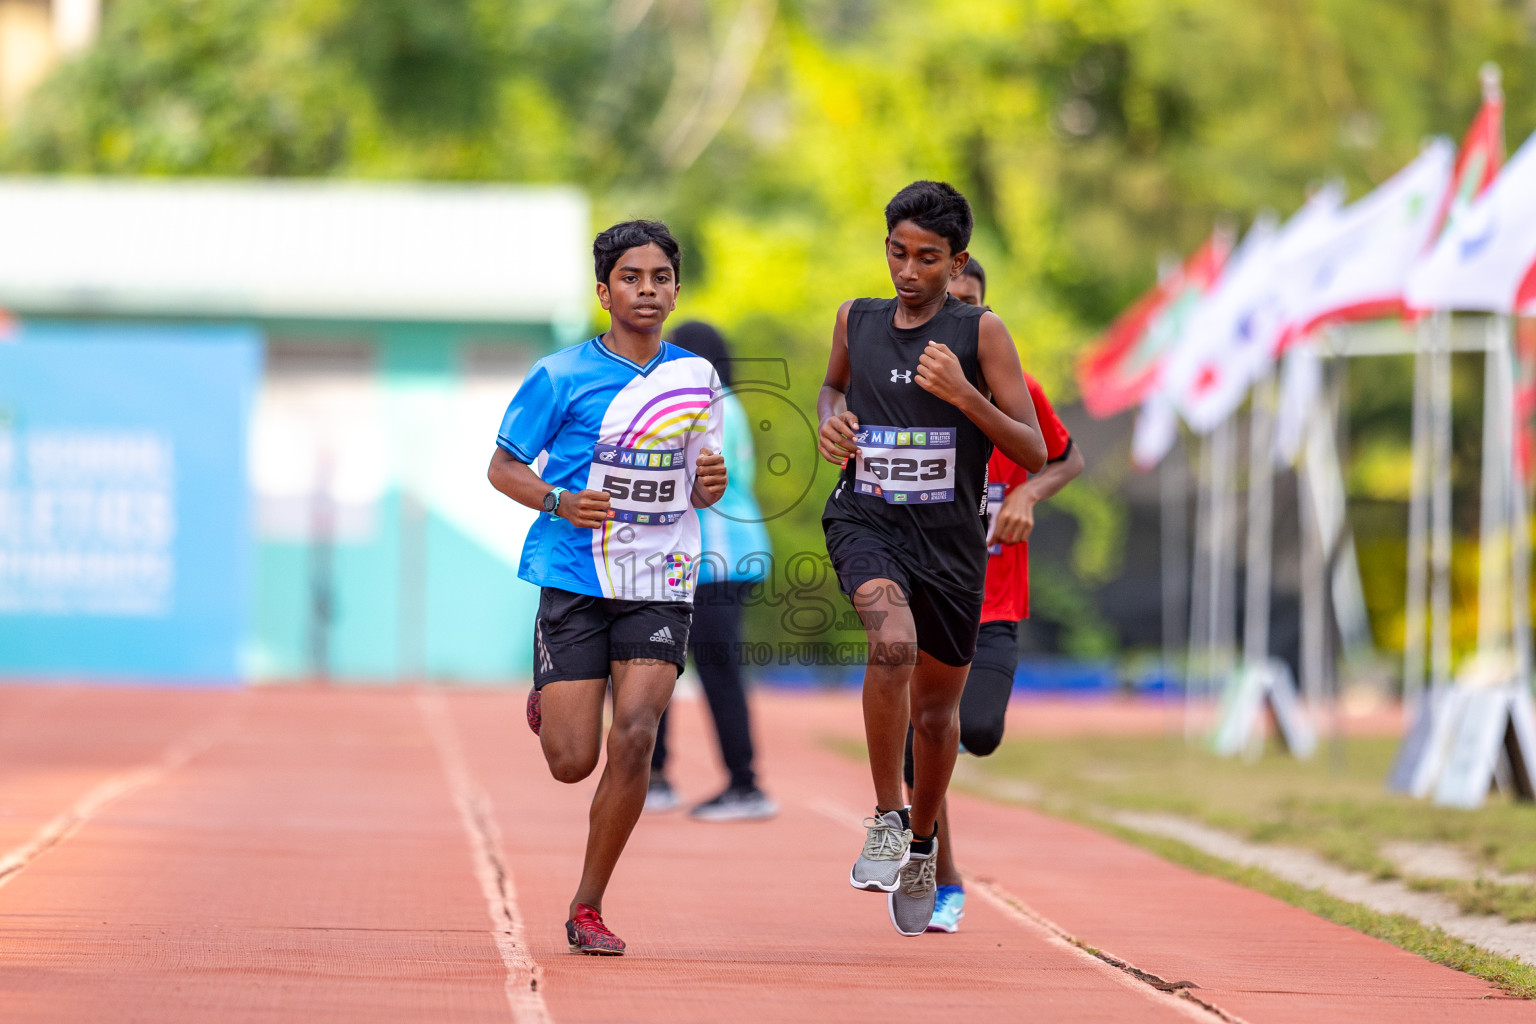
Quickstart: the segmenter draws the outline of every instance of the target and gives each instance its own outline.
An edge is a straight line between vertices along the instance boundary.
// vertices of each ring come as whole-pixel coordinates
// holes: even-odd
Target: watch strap
[[[545,501],[547,507],[547,513],[550,519],[558,519],[558,509],[561,496],[568,491],[564,488],[558,485],[552,487],[550,491],[546,494]]]

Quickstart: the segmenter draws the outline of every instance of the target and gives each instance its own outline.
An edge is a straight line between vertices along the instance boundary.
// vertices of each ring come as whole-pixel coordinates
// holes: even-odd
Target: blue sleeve
[[[502,419],[496,444],[521,462],[532,464],[553,439],[560,422],[563,407],[555,382],[541,360],[530,371],[510,403]]]

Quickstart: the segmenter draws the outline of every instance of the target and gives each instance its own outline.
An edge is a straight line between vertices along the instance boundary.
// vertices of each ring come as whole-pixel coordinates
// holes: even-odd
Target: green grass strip
[[[1140,847],[1168,861],[1214,877],[1218,877],[1275,898],[1323,918],[1387,942],[1430,961],[1486,980],[1507,994],[1523,999],[1536,999],[1536,967],[1480,949],[1435,927],[1399,914],[1386,914],[1285,880],[1259,868],[1240,866],[1210,855],[1175,839],[1143,833],[1087,815],[1071,814],[1076,821]]]

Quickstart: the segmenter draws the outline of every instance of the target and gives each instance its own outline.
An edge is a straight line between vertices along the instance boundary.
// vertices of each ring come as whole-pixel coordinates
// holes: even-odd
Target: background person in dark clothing
[[[733,470],[726,492],[713,510],[701,515],[702,559],[688,644],[715,724],[721,759],[730,777],[726,790],[691,809],[690,816],[705,821],[758,820],[774,817],[779,806],[757,786],[749,711],[739,660],[744,593],[764,575],[770,543],[753,492],[755,466],[749,417],[731,391],[730,353],[722,336],[709,324],[694,322],[678,327],[670,342],[712,362],[724,387],[724,453]],[[653,754],[651,776],[645,807],[649,813],[675,809],[680,801],[665,776],[669,711],[661,719]]]

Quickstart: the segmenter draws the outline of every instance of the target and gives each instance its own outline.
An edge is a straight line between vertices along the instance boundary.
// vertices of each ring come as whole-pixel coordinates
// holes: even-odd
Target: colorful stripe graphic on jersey
[[[589,595],[629,600],[690,601],[700,556],[700,525],[691,497],[700,448],[720,449],[723,421],[718,378],[708,361],[669,344],[645,367],[617,355],[595,338],[539,360],[508,407],[497,443],[520,461],[531,463],[547,451],[540,478],[571,490],[604,490],[609,494],[611,519],[598,530],[579,530],[564,519],[541,516],[529,531],[518,575],[527,581]]]

